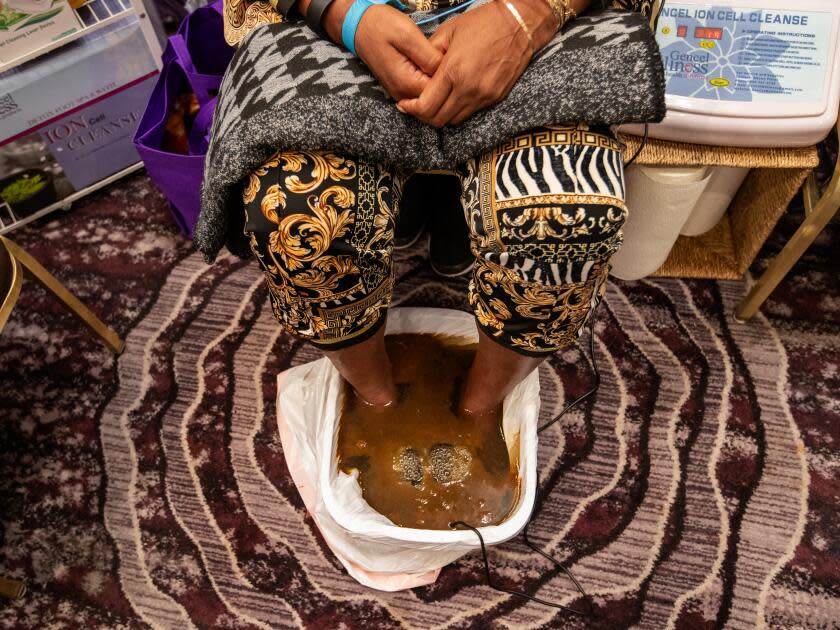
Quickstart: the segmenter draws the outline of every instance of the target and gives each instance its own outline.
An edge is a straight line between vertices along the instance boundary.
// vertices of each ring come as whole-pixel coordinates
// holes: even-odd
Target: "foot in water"
[[[502,404],[496,408],[488,411],[477,412],[466,410],[460,410],[460,417],[474,425],[474,429],[481,437],[479,444],[476,448],[476,456],[490,475],[502,475],[510,470],[510,459],[507,445],[505,441],[502,425]]]
[[[396,392],[395,397],[388,401],[383,403],[376,403],[368,401],[357,391],[351,388],[354,396],[358,399],[360,403],[375,413],[382,413],[395,407],[405,400],[409,386],[409,383],[399,383],[395,385]]]

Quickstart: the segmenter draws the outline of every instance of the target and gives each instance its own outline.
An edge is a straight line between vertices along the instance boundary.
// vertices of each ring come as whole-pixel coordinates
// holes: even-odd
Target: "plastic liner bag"
[[[399,527],[369,506],[363,498],[356,474],[348,475],[339,470],[335,462],[338,422],[341,410],[342,380],[336,369],[324,358],[286,371],[278,375],[278,427],[289,471],[308,510],[330,548],[352,577],[366,586],[385,591],[396,591],[434,583],[442,567],[480,547],[477,536],[470,530],[431,530]],[[516,536],[528,522],[535,501],[537,453],[537,424],[540,403],[538,370],[534,370],[505,399],[503,407],[503,432],[509,449],[519,448],[518,454],[511,451],[511,460],[519,462],[520,490],[518,500],[507,519],[498,525],[478,528],[487,545],[499,544]],[[385,334],[418,333],[450,335],[478,342],[473,315],[459,311],[429,308],[396,308],[389,311]]]

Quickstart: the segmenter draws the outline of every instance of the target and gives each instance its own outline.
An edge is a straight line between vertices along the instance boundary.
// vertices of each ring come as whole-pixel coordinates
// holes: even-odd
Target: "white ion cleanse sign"
[[[753,146],[805,146],[819,141],[828,133],[837,118],[840,95],[840,72],[838,68],[838,33],[840,21],[840,0],[806,0],[795,3],[779,0],[719,0],[713,3],[684,1],[665,3],[658,21],[656,37],[665,71],[668,114],[664,122],[650,127],[650,135],[666,139],[707,144]]]
[[[662,10],[657,37],[665,69],[668,94],[713,100],[762,102],[809,101],[820,100],[826,87],[823,80],[826,73],[832,24],[831,14],[827,12],[760,10],[737,7],[701,6],[668,3]]]

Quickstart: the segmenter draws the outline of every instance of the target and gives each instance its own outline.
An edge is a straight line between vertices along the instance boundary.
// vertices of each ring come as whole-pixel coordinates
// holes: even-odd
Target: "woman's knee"
[[[464,201],[473,232],[482,249],[515,256],[525,256],[546,262],[580,259],[607,258],[620,246],[622,226],[625,220],[624,185],[620,146],[608,128],[591,128],[579,126],[554,127],[533,131],[513,139],[481,157],[472,164],[464,189]]]
[[[391,258],[393,235],[393,185],[387,169],[327,152],[279,152],[251,174],[244,184],[245,231],[254,253],[265,271],[275,315],[289,332],[325,347],[341,347],[348,339],[360,340],[376,328],[390,298]]]
[[[347,237],[352,227],[357,194],[355,183],[358,167],[355,161],[331,153],[290,151],[277,153],[250,174],[244,184],[243,197],[245,216],[245,233],[251,236],[252,245],[278,256],[281,265],[291,271],[326,254],[335,242]]]
[[[620,245],[626,212],[620,146],[609,130],[581,125],[540,129],[517,137],[469,165],[470,178],[465,183],[465,202],[473,233],[473,241],[478,259],[469,295],[480,324],[489,335],[516,350],[536,356],[572,344],[599,300],[609,271],[609,259]]]

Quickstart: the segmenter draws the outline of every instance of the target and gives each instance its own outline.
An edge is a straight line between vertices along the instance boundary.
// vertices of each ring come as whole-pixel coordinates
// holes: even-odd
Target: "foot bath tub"
[[[480,547],[477,536],[470,530],[402,527],[371,507],[364,498],[359,481],[359,466],[340,466],[338,452],[340,419],[345,395],[345,382],[325,358],[286,370],[278,376],[278,427],[290,473],[309,511],[332,551],[354,578],[369,587],[391,591],[415,587],[434,582],[441,567]],[[478,527],[487,545],[499,544],[515,536],[527,523],[535,500],[537,445],[536,429],[539,412],[539,378],[536,369],[512,391],[503,404],[502,427],[510,461],[518,464],[518,487],[506,516],[499,523]],[[439,335],[477,343],[477,335],[473,317],[467,313],[442,309],[399,308],[389,311],[386,335]],[[453,462],[458,461],[457,445],[442,441],[433,453],[431,444],[416,449],[421,462],[413,476],[433,474],[432,457],[447,457]],[[409,471],[400,474],[412,476],[409,456],[405,464]],[[440,449],[447,444],[454,450],[444,454]],[[469,465],[480,466],[480,461],[470,461]]]

